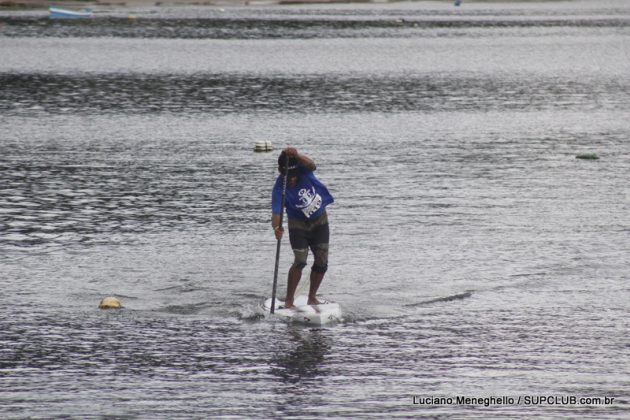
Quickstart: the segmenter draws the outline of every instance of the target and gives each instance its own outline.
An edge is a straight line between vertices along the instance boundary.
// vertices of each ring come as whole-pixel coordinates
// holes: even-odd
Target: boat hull
[[[93,16],[93,11],[75,11],[53,7],[49,7],[50,18],[57,19],[72,19],[89,18]]]

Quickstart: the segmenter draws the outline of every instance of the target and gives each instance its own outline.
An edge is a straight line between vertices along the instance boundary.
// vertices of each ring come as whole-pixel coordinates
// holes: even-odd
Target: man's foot
[[[293,302],[289,302],[285,301],[281,308],[282,309],[294,309],[296,308]]]
[[[309,305],[316,305],[323,304],[315,297],[311,298],[310,296],[307,303]]]

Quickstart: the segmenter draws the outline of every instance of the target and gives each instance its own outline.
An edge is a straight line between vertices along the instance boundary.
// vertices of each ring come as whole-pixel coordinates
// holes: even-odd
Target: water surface
[[[128,418],[253,417],[464,417],[627,418],[630,381],[628,326],[629,170],[629,7],[621,1],[574,2],[450,4],[438,3],[228,8],[213,7],[108,9],[89,21],[49,21],[45,12],[1,12],[0,25],[0,269],[3,291],[0,301],[0,413],[7,418],[96,417],[111,415]],[[270,295],[276,244],[268,221],[276,155],[252,152],[256,140],[271,140],[277,149],[289,143],[315,159],[319,175],[337,199],[329,211],[332,235],[330,265],[321,293],[343,305],[344,320],[324,329],[305,328],[265,317],[260,304]],[[414,404],[414,397],[565,396],[615,398],[613,404]],[[116,294],[126,307],[120,311],[98,311],[100,298]],[[292,256],[287,243],[282,243],[280,294]],[[598,161],[575,159],[581,153],[596,153]]]

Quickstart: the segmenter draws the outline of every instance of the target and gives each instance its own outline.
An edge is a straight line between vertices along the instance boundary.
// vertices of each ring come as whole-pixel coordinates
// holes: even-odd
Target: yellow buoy
[[[99,305],[100,310],[101,309],[118,309],[123,308],[119,299],[115,297],[110,296],[102,299]]]

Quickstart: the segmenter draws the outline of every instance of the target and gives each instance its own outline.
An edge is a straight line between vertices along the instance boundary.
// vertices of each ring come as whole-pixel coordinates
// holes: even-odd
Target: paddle
[[[273,283],[272,292],[272,298],[270,311],[271,315],[275,313],[275,305],[277,285],[277,281],[279,265],[279,261],[281,244],[280,238],[277,243]],[[283,216],[285,204],[287,183],[288,179],[289,157],[285,151],[285,164],[283,180],[283,185],[281,203],[280,215],[278,227],[280,229],[282,229]]]

